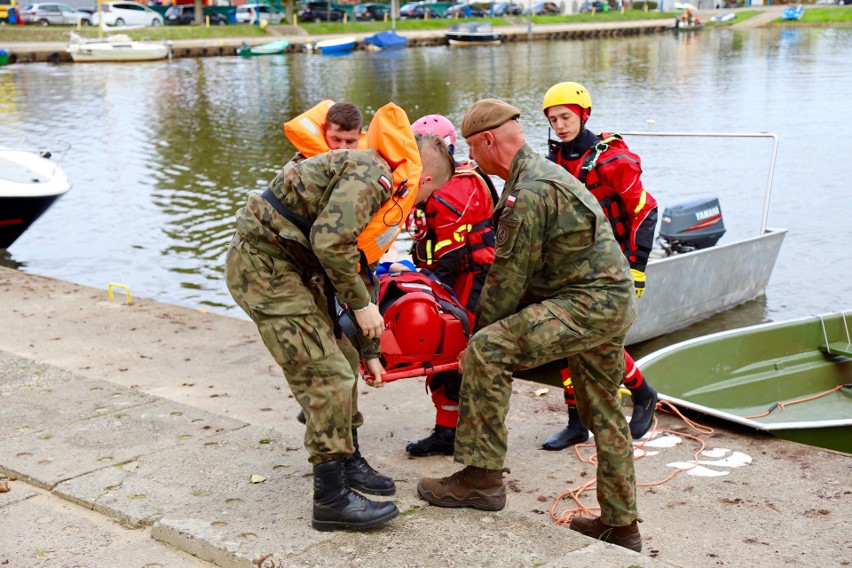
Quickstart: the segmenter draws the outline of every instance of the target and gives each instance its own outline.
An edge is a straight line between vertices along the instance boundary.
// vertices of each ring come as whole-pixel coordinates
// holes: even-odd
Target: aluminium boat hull
[[[637,301],[639,313],[626,338],[626,345],[634,344],[681,329],[763,295],[775,265],[786,231],[782,229],[767,229],[762,235],[708,248],[650,261],[646,268],[646,276],[649,283],[643,296]]]

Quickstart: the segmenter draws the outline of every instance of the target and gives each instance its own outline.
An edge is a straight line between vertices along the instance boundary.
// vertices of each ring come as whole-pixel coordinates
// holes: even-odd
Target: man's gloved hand
[[[631,269],[632,276],[633,278],[636,297],[639,298],[644,294],[645,289],[646,277],[645,273],[636,269]]]

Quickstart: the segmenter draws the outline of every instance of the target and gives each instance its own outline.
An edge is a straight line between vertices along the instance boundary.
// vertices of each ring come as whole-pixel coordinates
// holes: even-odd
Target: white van
[[[266,21],[270,24],[280,24],[285,18],[285,14],[279,10],[273,9],[268,5],[264,4],[244,4],[236,7],[235,18],[237,23],[255,23],[257,19],[258,10],[260,15],[260,19]]]

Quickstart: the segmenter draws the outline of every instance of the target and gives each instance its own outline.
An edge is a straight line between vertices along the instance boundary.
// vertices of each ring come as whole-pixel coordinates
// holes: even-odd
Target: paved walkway
[[[511,411],[507,509],[498,513],[434,508],[417,498],[416,483],[423,475],[448,475],[458,468],[449,457],[409,458],[403,451],[405,442],[428,433],[434,416],[422,379],[406,379],[377,390],[363,387],[360,398],[367,421],[361,432],[363,450],[374,466],[395,478],[399,492],[392,498],[404,515],[384,527],[366,532],[319,533],[311,529],[311,470],[302,447],[303,427],[294,419],[299,409],[250,321],[135,298],[129,306],[121,294],[109,302],[107,292],[0,267],[0,473],[10,477],[9,492],[0,493],[0,566],[193,567],[208,565],[249,568],[265,557],[264,567],[517,567],[748,566],[760,568],[799,562],[807,550],[808,565],[838,565],[847,555],[852,504],[848,491],[850,456],[720,428],[708,443],[717,456],[704,463],[721,478],[680,475],[665,485],[640,489],[639,501],[645,550],[639,554],[591,540],[554,523],[550,517],[571,507],[556,500],[561,492],[594,477],[594,469],[569,452],[541,452],[541,439],[564,425],[565,415],[560,391],[537,392],[541,385],[516,380]],[[661,445],[636,464],[642,482],[665,478],[676,463],[690,461],[696,447],[660,434]],[[660,428],[681,430],[683,425],[661,414]],[[753,463],[730,466],[741,455],[753,456]]]

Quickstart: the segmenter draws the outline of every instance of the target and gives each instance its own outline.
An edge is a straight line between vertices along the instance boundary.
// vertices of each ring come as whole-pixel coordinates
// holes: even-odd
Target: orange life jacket
[[[364,254],[369,265],[376,263],[389,248],[402,230],[416,199],[422,168],[420,155],[411,125],[404,110],[393,103],[388,103],[376,111],[367,131],[367,146],[376,150],[388,163],[393,171],[393,186],[390,199],[381,207],[358,237],[358,247]]]
[[[393,103],[388,103],[376,111],[366,133],[362,133],[359,149],[372,148],[379,152],[393,170],[393,185],[390,199],[381,207],[358,237],[358,248],[364,255],[369,266],[375,264],[390,247],[403,228],[416,198],[422,167],[418,147],[408,118],[404,110]],[[322,127],[329,107],[335,103],[331,100],[324,100],[305,112],[284,124],[284,131],[291,143],[307,158],[330,151],[322,131]]]
[[[328,110],[336,102],[330,99],[326,99],[299,115],[283,124],[284,133],[293,146],[303,155],[308,158],[330,151],[321,127],[325,123]],[[366,134],[362,131],[358,147],[358,149],[367,149]]]

